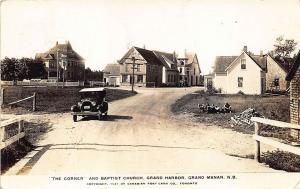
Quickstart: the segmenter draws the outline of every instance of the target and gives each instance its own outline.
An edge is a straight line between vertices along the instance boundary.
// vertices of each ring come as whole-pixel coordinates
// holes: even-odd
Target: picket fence
[[[50,82],[46,80],[41,80],[37,81],[33,80],[34,81],[30,80],[31,81],[15,81],[17,82],[11,81],[1,81],[1,85],[5,86],[11,86],[15,85],[20,86],[62,86],[69,87],[84,86],[84,82],[83,81],[71,82]]]

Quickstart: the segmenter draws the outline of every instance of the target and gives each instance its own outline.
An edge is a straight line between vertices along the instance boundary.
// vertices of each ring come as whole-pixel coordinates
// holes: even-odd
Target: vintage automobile
[[[81,99],[77,104],[78,105],[73,105],[71,108],[71,113],[73,116],[73,121],[76,122],[78,116],[86,117],[87,116],[97,116],[100,121],[104,117],[102,116],[107,116],[108,112],[108,104],[106,100],[105,102],[106,92],[105,88],[84,88],[79,91]]]

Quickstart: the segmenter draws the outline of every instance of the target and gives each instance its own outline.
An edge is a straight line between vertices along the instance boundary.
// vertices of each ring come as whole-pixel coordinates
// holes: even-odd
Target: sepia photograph
[[[0,0],[0,134],[1,164],[0,187],[4,189],[77,188],[237,188],[300,189],[300,0],[109,0]]]

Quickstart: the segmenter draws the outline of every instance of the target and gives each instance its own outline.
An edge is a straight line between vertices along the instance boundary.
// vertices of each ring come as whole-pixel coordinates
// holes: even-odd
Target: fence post
[[[254,158],[257,162],[261,162],[260,159],[260,141],[256,140],[255,143],[255,153]],[[260,133],[260,129],[261,123],[255,122],[255,134],[257,137]]]
[[[36,92],[34,92],[33,97],[33,109],[31,110],[35,111],[36,109]]]
[[[20,118],[18,125],[18,134],[20,134],[22,129],[23,127],[24,129],[24,121],[21,119]],[[19,143],[19,138],[18,141]]]
[[[0,141],[1,143],[5,141],[5,127],[1,127],[0,130]]]
[[[4,88],[1,88],[1,94],[0,101],[0,105],[1,107],[4,103]]]

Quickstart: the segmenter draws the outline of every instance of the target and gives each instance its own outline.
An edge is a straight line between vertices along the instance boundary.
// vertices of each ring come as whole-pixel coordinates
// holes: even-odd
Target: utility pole
[[[132,92],[134,92],[134,77],[135,71],[134,70],[138,68],[134,66],[137,65],[141,65],[143,64],[135,63],[136,60],[144,60],[142,59],[138,59],[133,56],[131,57],[133,58],[125,58],[127,59],[131,59],[132,61],[132,63],[125,63],[128,64],[132,64]]]
[[[63,83],[62,88],[64,88],[65,82],[65,70],[67,59],[66,60],[67,56],[68,55],[62,54],[61,55],[62,60],[63,72]]]
[[[59,74],[58,72],[59,68],[58,70],[59,60],[59,52],[58,54],[59,50],[58,48],[57,53],[57,89],[58,87],[59,77],[58,73]]]

